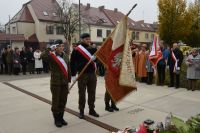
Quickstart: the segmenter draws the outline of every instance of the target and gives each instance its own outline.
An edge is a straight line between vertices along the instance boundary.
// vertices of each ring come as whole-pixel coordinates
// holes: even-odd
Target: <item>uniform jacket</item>
[[[193,55],[189,55],[186,60],[186,63],[188,67],[187,68],[187,79],[200,79],[200,55],[197,55],[195,58]],[[192,64],[189,63],[191,60]]]
[[[72,76],[75,76],[77,72],[80,73],[84,67],[88,62],[88,58],[87,60],[80,52],[75,49],[74,49],[72,53],[70,63],[71,61],[71,70]],[[90,46],[83,43],[79,44],[81,45],[90,52],[91,56],[92,55],[98,50],[95,48]],[[87,68],[84,73],[94,73],[95,71],[95,69],[93,65],[92,66],[92,62]]]
[[[60,69],[58,65],[51,57],[48,50],[44,51],[41,55],[41,58],[44,60],[49,62],[49,65],[51,73],[51,85],[68,85],[68,82],[70,82],[71,76],[71,74],[69,64],[69,60],[65,53],[62,53],[61,57],[63,58],[68,66],[68,78],[66,78]],[[56,55],[58,55],[57,53]]]

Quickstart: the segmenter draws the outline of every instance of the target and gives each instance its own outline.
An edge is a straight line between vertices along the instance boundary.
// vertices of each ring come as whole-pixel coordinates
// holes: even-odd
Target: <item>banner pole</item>
[[[93,60],[90,60],[85,66],[80,73],[76,79],[75,82],[74,81],[70,87],[69,86],[69,91],[70,91],[79,79],[85,71],[90,64]],[[132,12],[135,7],[136,9],[137,4],[136,3],[126,15],[127,16],[129,16],[131,12]],[[97,51],[96,52],[94,55],[96,55],[96,54],[100,49]],[[111,33],[109,37],[108,38],[110,37],[112,33]]]

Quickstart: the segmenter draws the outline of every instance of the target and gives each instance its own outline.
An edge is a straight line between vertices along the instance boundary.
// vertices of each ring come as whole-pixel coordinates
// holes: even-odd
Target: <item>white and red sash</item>
[[[178,67],[178,60],[175,55],[173,51],[172,52],[172,59],[174,60],[175,64],[174,69],[174,71],[175,73]]]
[[[88,61],[92,60],[92,56],[88,50],[86,49],[81,45],[80,45],[76,47],[76,50],[80,52]],[[96,63],[93,61],[91,62],[95,69],[96,71]]]
[[[63,71],[64,76],[67,77],[68,77],[68,68],[66,63],[62,57],[54,55],[56,54],[52,52],[50,52],[50,55],[52,58],[58,65],[61,71],[62,73]]]

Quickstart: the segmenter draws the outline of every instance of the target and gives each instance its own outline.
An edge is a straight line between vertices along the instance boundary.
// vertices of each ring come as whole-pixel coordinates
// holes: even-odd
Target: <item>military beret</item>
[[[63,44],[63,41],[60,39],[56,40],[55,40],[54,44],[57,45]]]
[[[91,36],[90,35],[89,33],[84,33],[82,34],[81,34],[80,38],[83,39]]]

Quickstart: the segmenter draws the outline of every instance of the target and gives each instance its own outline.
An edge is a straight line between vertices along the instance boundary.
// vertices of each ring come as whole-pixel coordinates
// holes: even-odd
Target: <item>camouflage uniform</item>
[[[63,118],[65,106],[67,102],[68,92],[69,94],[68,88],[68,84],[70,81],[70,73],[69,64],[69,60],[65,53],[64,52],[61,56],[64,60],[68,66],[68,77],[67,79],[61,71],[58,65],[51,57],[48,50],[47,50],[41,54],[41,58],[44,60],[49,62],[50,72],[51,70],[51,76],[50,87],[52,95],[52,105],[51,109],[53,113],[55,119],[61,119]],[[57,53],[55,54],[58,56],[59,56]]]

